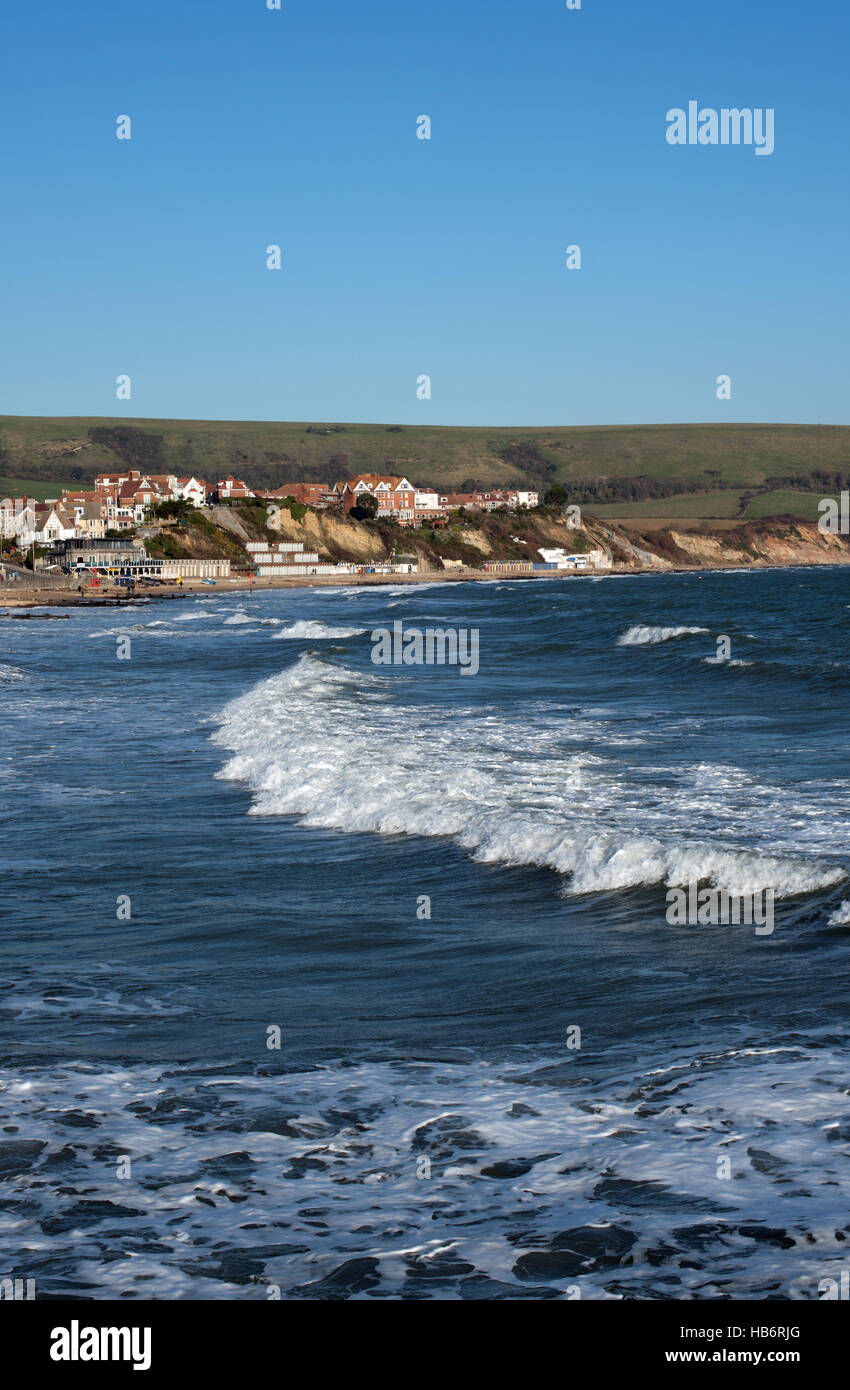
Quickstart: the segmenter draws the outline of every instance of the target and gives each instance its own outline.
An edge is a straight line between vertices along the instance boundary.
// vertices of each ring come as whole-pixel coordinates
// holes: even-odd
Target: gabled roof
[[[351,477],[345,485],[351,491],[355,491],[359,487],[364,487],[372,491],[379,490],[413,490],[412,486],[406,478],[396,475],[385,475],[362,473]]]

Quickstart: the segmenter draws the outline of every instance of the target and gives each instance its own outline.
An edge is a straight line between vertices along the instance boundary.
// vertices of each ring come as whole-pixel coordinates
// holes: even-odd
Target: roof
[[[402,487],[406,490],[413,490],[407,479],[396,475],[385,475],[362,473],[351,477],[344,486],[353,491],[361,484],[366,485],[370,490],[382,484],[393,490]]]

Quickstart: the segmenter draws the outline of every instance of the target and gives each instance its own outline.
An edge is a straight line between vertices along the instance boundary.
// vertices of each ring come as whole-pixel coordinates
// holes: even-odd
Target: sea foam
[[[361,635],[365,632],[366,628],[336,626],[328,625],[320,621],[298,620],[290,626],[274,634],[275,639],[291,640],[298,639],[341,639]]]
[[[617,645],[622,646],[654,645],[684,636],[707,633],[709,629],[699,626],[671,626],[667,627],[657,626],[633,625],[619,639]]]
[[[444,710],[425,706],[402,710],[391,699],[391,679],[356,672],[304,654],[292,667],[261,682],[225,707],[213,740],[232,755],[218,776],[248,784],[253,793],[252,815],[298,817],[308,826],[358,833],[451,836],[479,862],[544,866],[565,877],[564,891],[575,895],[652,884],[680,885],[703,879],[739,895],[773,888],[778,897],[812,892],[842,880],[842,867],[794,852],[798,839],[781,837],[788,813],[781,789],[736,785],[723,768],[729,790],[715,789],[697,815],[693,771],[680,771],[677,787],[660,778],[658,790],[650,796],[643,776],[631,779],[615,745],[602,742],[611,733],[605,722],[579,717],[557,723],[562,742],[574,738],[578,746],[553,752],[551,727],[545,717],[522,732],[480,709],[454,709],[450,720]],[[754,844],[749,822],[754,794],[772,835],[762,847]],[[736,806],[736,816],[723,803],[724,794]]]

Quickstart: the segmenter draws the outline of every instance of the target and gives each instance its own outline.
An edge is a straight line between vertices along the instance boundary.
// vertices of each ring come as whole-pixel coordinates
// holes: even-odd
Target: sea
[[[0,616],[0,918],[0,1278],[34,1279],[38,1298],[314,1300],[811,1300],[850,1267],[850,727],[850,570],[810,568],[234,592],[219,583],[202,596],[69,612],[68,620]],[[476,634],[478,671],[451,664],[375,665],[373,634],[395,624]],[[670,890],[687,885],[774,896],[774,929],[670,920]]]

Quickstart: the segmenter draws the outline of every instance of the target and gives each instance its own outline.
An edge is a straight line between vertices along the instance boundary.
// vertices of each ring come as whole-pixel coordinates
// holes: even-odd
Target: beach
[[[331,589],[355,587],[411,586],[440,584],[501,583],[574,580],[595,581],[609,577],[638,577],[666,574],[679,574],[839,567],[850,562],[850,551],[845,559],[840,552],[817,560],[808,555],[797,564],[787,559],[772,564],[761,562],[749,565],[738,563],[636,568],[614,565],[607,569],[576,571],[541,570],[515,573],[475,569],[389,574],[298,575],[287,578],[252,578],[242,575],[217,580],[214,586],[197,579],[184,579],[180,585],[137,584],[135,595],[129,596],[113,585],[87,586],[81,595],[74,584],[18,587],[13,583],[0,584],[0,608],[123,606],[144,599],[159,602],[214,593],[257,593],[282,589]]]

